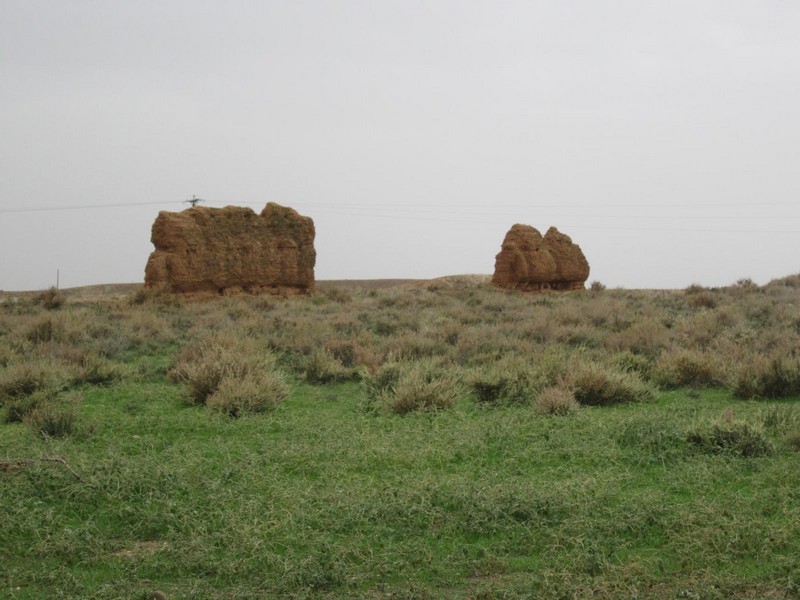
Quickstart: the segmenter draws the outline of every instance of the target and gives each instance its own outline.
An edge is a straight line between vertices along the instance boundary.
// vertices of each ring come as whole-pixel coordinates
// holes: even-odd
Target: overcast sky
[[[149,230],[159,210],[183,210],[181,202],[195,194],[213,206],[248,205],[259,211],[268,200],[291,206],[316,221],[317,279],[431,277],[463,273],[491,273],[505,232],[517,221],[545,230],[553,224],[580,244],[592,267],[590,279],[628,288],[677,288],[693,283],[722,286],[748,276],[759,283],[800,270],[800,3],[793,0],[631,1],[399,1],[1,0],[0,5],[0,290],[38,289],[54,285],[58,269],[62,286],[141,281],[151,246]]]

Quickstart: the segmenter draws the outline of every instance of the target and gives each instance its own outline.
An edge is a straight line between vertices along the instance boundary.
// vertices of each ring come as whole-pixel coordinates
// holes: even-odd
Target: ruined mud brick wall
[[[156,249],[150,256],[145,269],[145,286],[150,287],[166,285],[174,292],[183,294],[276,291],[307,292],[313,290],[316,253],[314,247],[315,229],[311,218],[299,215],[295,210],[269,202],[259,215],[249,208],[229,206],[224,208],[193,207],[180,212],[161,211],[153,224],[151,240]]]
[[[528,225],[516,224],[506,233],[500,253],[496,255],[495,270],[492,281],[495,286],[526,291],[583,289],[589,274],[589,265],[580,247],[572,242],[571,238],[551,226],[543,237],[539,231]]]

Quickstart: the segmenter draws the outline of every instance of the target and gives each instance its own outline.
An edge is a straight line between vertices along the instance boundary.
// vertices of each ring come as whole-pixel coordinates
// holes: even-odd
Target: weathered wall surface
[[[568,290],[583,289],[589,274],[589,265],[579,246],[573,243],[570,237],[551,227],[543,237],[537,229],[527,225],[515,224],[507,233],[502,244],[501,252],[496,256],[495,268],[492,283],[498,287],[528,291],[551,290]]]
[[[176,293],[208,293],[219,294],[240,291],[255,292],[280,290],[306,292],[313,290],[316,253],[314,247],[315,228],[311,218],[299,215],[295,210],[269,202],[259,215],[249,208],[231,206],[224,208],[193,207],[178,213],[161,211],[153,224],[151,240],[156,249],[150,256],[145,269],[145,286],[167,285]]]

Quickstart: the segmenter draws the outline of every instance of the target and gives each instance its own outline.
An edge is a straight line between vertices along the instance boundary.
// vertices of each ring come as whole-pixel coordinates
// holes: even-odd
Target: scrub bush
[[[52,287],[38,295],[35,302],[42,305],[46,310],[55,310],[61,308],[65,301],[65,297],[55,287]]]
[[[533,403],[535,411],[541,413],[561,416],[565,416],[575,412],[580,409],[580,405],[576,399],[573,391],[569,388],[565,386],[547,387],[539,393]]]
[[[739,370],[735,380],[733,392],[735,397],[744,399],[761,398],[777,398],[800,395],[800,359],[788,360],[781,357],[774,357],[770,359],[763,358],[751,360]]]
[[[51,393],[43,390],[38,390],[29,395],[13,399],[8,401],[5,406],[6,410],[4,421],[8,423],[23,422],[35,410],[39,407],[51,401]]]
[[[65,389],[69,384],[71,377],[69,371],[62,365],[56,362],[42,359],[12,363],[0,373],[0,406],[11,399],[19,399],[40,390],[57,391]]]
[[[341,361],[328,350],[323,348],[314,352],[308,359],[305,369],[305,377],[310,383],[321,384],[325,384],[343,381],[356,377],[356,371],[345,367]]]
[[[43,437],[66,437],[72,435],[76,430],[77,412],[75,406],[70,403],[51,401],[46,401],[36,407],[26,416],[25,421],[35,432]]]
[[[206,400],[206,405],[213,410],[226,414],[232,417],[238,417],[249,414],[262,413],[270,411],[287,398],[289,393],[289,387],[282,373],[272,370],[268,371],[250,373],[242,379],[228,378],[224,379],[217,388]]]
[[[730,453],[744,457],[753,457],[767,455],[773,451],[773,447],[761,425],[734,418],[731,411],[709,424],[696,427],[688,433],[688,440],[704,452],[713,453]]]
[[[451,372],[433,362],[403,363],[392,362],[385,365],[375,374],[365,379],[365,389],[367,397],[373,408],[382,406],[395,413],[402,414],[414,411],[427,411],[443,409],[451,407],[462,393],[461,385]]]
[[[638,402],[652,400],[655,396],[655,390],[641,379],[635,372],[619,372],[595,363],[590,363],[579,366],[575,372],[571,375],[570,382],[575,391],[575,398],[581,405],[607,405],[631,402]]]
[[[223,334],[216,336],[212,336],[185,347],[176,358],[175,365],[168,373],[173,380],[185,384],[188,388],[190,402],[196,404],[204,404],[218,389],[225,380],[243,381],[256,373],[269,372],[276,369],[276,360],[273,354],[260,346],[253,338],[239,337],[232,334]]]
[[[719,360],[709,353],[704,353],[697,350],[680,348],[674,348],[663,352],[656,361],[653,371],[653,380],[660,386],[666,388],[672,388],[688,386],[705,387],[719,384],[724,378]]]

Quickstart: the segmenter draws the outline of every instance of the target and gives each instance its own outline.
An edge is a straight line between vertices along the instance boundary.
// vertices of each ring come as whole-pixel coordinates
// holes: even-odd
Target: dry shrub
[[[360,364],[361,359],[363,358],[361,348],[352,340],[333,339],[326,342],[324,349],[340,362],[345,368],[353,368]]]
[[[334,302],[342,304],[352,302],[353,299],[351,294],[346,289],[335,287],[322,290],[322,295],[327,299]]]
[[[248,414],[264,413],[272,410],[288,397],[289,389],[284,376],[277,370],[248,373],[243,379],[231,378],[224,378],[217,388],[206,400],[206,405],[213,410],[226,414],[232,417],[238,417]]]
[[[65,389],[69,384],[71,376],[68,370],[62,365],[57,362],[39,359],[11,364],[0,373],[0,406],[10,399],[18,399],[40,390],[57,391]]]
[[[595,293],[599,293],[602,292],[606,290],[606,285],[601,282],[597,280],[591,282],[589,290]]]
[[[728,292],[735,295],[740,294],[752,294],[760,292],[761,288],[750,278],[741,278],[734,284],[728,287]]]
[[[699,284],[691,284],[685,288],[684,293],[688,296],[692,295],[696,295],[704,293],[709,289]]]
[[[129,366],[113,362],[95,353],[87,346],[66,344],[54,342],[37,345],[37,352],[41,355],[46,356],[69,377],[69,384],[78,385],[85,383],[99,385],[111,383],[122,380],[132,373],[133,369]]]
[[[26,340],[34,344],[37,344],[52,341],[58,337],[58,332],[59,324],[49,317],[36,320],[28,325],[23,335]]]
[[[800,395],[800,359],[787,359],[781,356],[769,358],[763,357],[754,358],[741,367],[736,377],[733,393],[735,397],[747,399],[754,398],[779,398]]]
[[[418,332],[407,332],[398,335],[389,340],[385,347],[388,353],[394,354],[399,360],[410,361],[426,357],[445,356],[452,352],[452,346],[429,335]]]
[[[787,406],[777,405],[772,405],[760,412],[763,424],[765,428],[776,432],[784,432],[796,430],[798,426],[798,412]]]
[[[653,371],[653,380],[660,386],[666,388],[672,388],[688,386],[704,387],[718,385],[724,380],[721,363],[714,355],[690,349],[678,348],[673,348],[661,354],[655,364]]]
[[[454,359],[461,365],[483,365],[496,362],[506,357],[532,355],[535,348],[532,340],[523,340],[513,334],[518,332],[510,332],[500,328],[487,325],[482,325],[466,329],[459,337]]]
[[[332,315],[326,322],[329,326],[330,330],[334,332],[338,336],[343,337],[358,336],[363,338],[366,331],[365,324],[365,320],[368,320],[368,316],[364,312],[356,316],[349,312]]]
[[[316,351],[308,358],[305,369],[305,377],[309,382],[317,384],[326,384],[349,380],[357,377],[357,370],[345,367],[343,363],[327,349],[324,348]]]
[[[706,425],[697,426],[688,433],[688,441],[707,453],[729,453],[740,456],[747,457],[763,456],[772,452],[773,448],[761,425],[734,418],[730,409],[726,414]]]
[[[627,350],[612,355],[609,363],[617,369],[623,372],[634,372],[644,379],[649,379],[653,366],[653,362],[650,357],[639,354],[635,354]]]
[[[581,306],[576,303],[572,303],[568,304],[563,304],[554,309],[549,317],[553,320],[562,325],[573,326],[577,326],[587,324],[588,319]]]
[[[52,287],[37,296],[34,301],[37,304],[39,304],[48,310],[55,310],[62,307],[66,300],[63,294],[62,295],[56,287]]]
[[[446,317],[442,317],[437,319],[434,325],[433,337],[438,341],[443,342],[449,346],[455,347],[458,343],[463,330],[463,327],[451,319]]]
[[[461,387],[457,380],[445,371],[424,365],[416,365],[402,373],[391,394],[386,397],[388,408],[399,415],[414,411],[425,411],[445,409],[452,407],[461,393]]]
[[[324,348],[340,361],[346,368],[360,370],[366,369],[372,371],[377,369],[383,359],[383,352],[376,347],[373,341],[368,336],[358,332],[348,339],[332,339],[325,343]]]
[[[588,324],[583,325],[563,326],[556,328],[554,332],[554,338],[556,342],[579,348],[593,348],[602,346],[602,342],[600,333],[596,327]]]
[[[624,308],[617,299],[610,295],[606,294],[600,295],[590,294],[588,297],[589,301],[585,303],[582,309],[590,324],[600,330],[605,330],[609,327],[612,320]]]
[[[110,333],[98,327],[91,330],[91,336],[96,340],[94,346],[98,353],[104,356],[114,358],[123,358],[133,351],[147,352],[158,351],[165,346],[176,342],[177,337],[173,322],[169,317],[154,310],[145,307],[108,315],[113,321]]]
[[[800,273],[777,279],[772,280],[766,284],[765,288],[770,289],[786,289],[795,290],[800,288]]]
[[[517,331],[517,335],[522,339],[535,344],[547,344],[552,342],[555,338],[558,327],[549,317],[549,315],[542,312],[519,325]]]
[[[5,367],[11,363],[16,358],[17,354],[7,343],[2,343],[0,340],[0,367]]]
[[[35,315],[19,319],[12,338],[20,347],[27,347],[54,342],[75,345],[85,344],[90,341],[87,333],[92,325],[93,318],[91,314],[83,310]]]
[[[422,362],[413,364],[392,362],[383,366],[380,371],[365,381],[367,396],[373,403],[385,406],[390,411],[399,414],[404,414],[414,411],[434,411],[452,407],[462,391],[461,385],[451,372],[432,362]]]
[[[123,380],[133,371],[126,366],[115,363],[105,358],[92,354],[87,354],[77,363],[76,368],[73,374],[73,382],[77,384],[81,383],[85,383],[97,385],[104,385]]]
[[[664,348],[670,346],[670,332],[663,322],[651,317],[648,317],[634,322],[626,329],[612,334],[606,341],[606,348],[622,351],[628,350],[634,353],[654,356]]]
[[[384,396],[392,394],[399,380],[404,366],[393,360],[384,364],[375,372],[364,379],[364,386],[367,398],[372,402],[379,402],[383,400]]]
[[[270,372],[276,369],[276,360],[273,354],[262,348],[251,338],[228,335],[219,335],[200,340],[185,347],[177,356],[174,367],[169,370],[168,374],[173,380],[187,385],[191,402],[203,405],[211,395],[215,393],[225,379],[242,380],[256,373]]]
[[[77,409],[76,405],[77,397],[64,400],[48,400],[39,404],[25,417],[25,421],[35,432],[43,437],[66,437],[75,433],[77,421]]]
[[[32,412],[40,406],[51,401],[52,396],[52,392],[43,390],[38,390],[29,395],[24,396],[11,399],[5,403],[6,412],[4,420],[8,423],[22,422],[29,417]]]
[[[575,398],[581,405],[607,405],[631,402],[638,402],[652,400],[655,396],[655,390],[643,381],[636,372],[621,372],[613,370],[595,363],[580,364],[575,371],[571,374],[569,383],[575,391]]]
[[[369,326],[370,330],[377,335],[383,337],[389,337],[395,335],[399,332],[405,330],[415,331],[418,327],[413,323],[405,322],[399,314],[391,312],[387,312],[373,319]]]
[[[528,404],[537,396],[540,391],[559,382],[565,370],[565,359],[562,355],[554,353],[546,353],[539,356],[532,356],[527,360],[514,357],[499,360],[486,367],[472,371],[467,378],[469,386],[478,402],[495,405],[512,404]]]
[[[714,294],[710,292],[701,292],[703,293],[693,294],[688,297],[688,305],[693,308],[698,309],[714,309],[718,304],[718,297]]]
[[[278,315],[267,319],[264,326],[268,346],[283,355],[287,362],[301,374],[305,366],[306,357],[310,356],[316,349],[324,346],[324,331],[319,320],[305,315],[288,318]]]
[[[449,316],[457,323],[463,326],[473,326],[482,322],[482,317],[477,311],[471,310],[469,306],[457,305],[448,311]],[[467,302],[471,307],[475,301],[475,300],[468,297]]]
[[[507,364],[496,364],[489,368],[471,373],[468,380],[469,385],[477,401],[481,403],[494,405],[511,404],[524,404],[530,402],[538,390],[539,378],[534,369],[527,365],[521,364],[512,365]]]
[[[131,295],[130,300],[130,304],[135,305],[151,304],[168,307],[177,307],[181,305],[180,297],[172,292],[170,285],[165,283],[154,286],[148,287],[143,286]]]
[[[580,405],[576,399],[573,390],[564,385],[544,388],[537,396],[533,403],[535,411],[541,413],[562,416],[566,416],[579,410]]]

